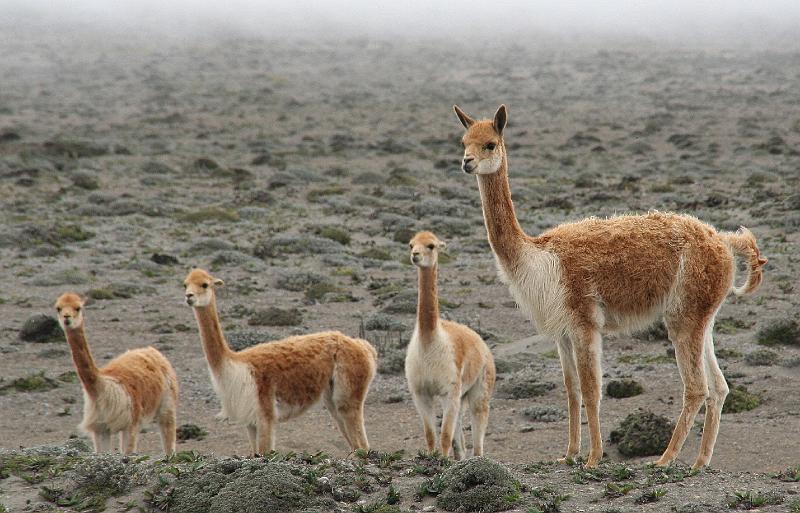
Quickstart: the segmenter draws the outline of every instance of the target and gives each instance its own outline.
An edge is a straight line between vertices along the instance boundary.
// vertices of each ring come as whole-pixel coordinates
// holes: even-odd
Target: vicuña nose
[[[474,157],[469,156],[465,156],[463,159],[463,164],[465,164],[466,165],[471,163],[475,160]]]
[[[190,299],[194,297],[194,294],[192,293],[187,293],[185,294],[187,299]]]

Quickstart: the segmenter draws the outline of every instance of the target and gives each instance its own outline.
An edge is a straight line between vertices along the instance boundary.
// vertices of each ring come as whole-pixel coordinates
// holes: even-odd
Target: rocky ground
[[[407,259],[407,241],[415,230],[430,229],[449,244],[439,283],[443,315],[476,328],[493,349],[500,373],[486,444],[487,455],[507,467],[476,468],[502,481],[498,507],[551,511],[562,494],[564,511],[634,510],[714,511],[776,502],[766,510],[796,511],[798,448],[800,337],[797,290],[800,190],[800,53],[788,50],[740,51],[611,43],[595,46],[536,41],[474,46],[455,42],[303,41],[232,38],[163,39],[83,33],[36,33],[6,26],[0,45],[0,184],[0,262],[5,283],[0,292],[0,446],[10,451],[80,438],[81,394],[63,336],[52,321],[58,294],[71,289],[93,298],[86,312],[87,337],[100,363],[127,349],[152,344],[171,358],[182,384],[179,423],[187,425],[178,461],[156,462],[160,442],[153,426],[141,435],[140,451],[151,459],[96,459],[78,451],[79,440],[65,449],[27,449],[2,455],[0,502],[12,511],[78,508],[83,498],[68,499],[97,466],[128,469],[108,505],[121,511],[128,500],[145,509],[166,510],[164,492],[204,473],[265,473],[263,479],[289,480],[306,501],[270,506],[292,510],[377,508],[390,499],[389,481],[401,497],[394,507],[470,510],[441,498],[447,471],[434,457],[416,457],[423,435],[402,376],[403,349],[414,323],[417,275]],[[565,397],[554,345],[536,333],[497,278],[486,238],[475,179],[459,172],[461,128],[450,107],[456,102],[473,115],[490,116],[501,101],[509,105],[508,145],[512,191],[522,225],[530,233],[586,216],[655,209],[690,213],[725,230],[749,226],[769,260],[764,284],[755,295],[726,301],[715,328],[717,354],[734,391],[722,420],[712,471],[690,476],[682,465],[666,474],[643,466],[653,448],[628,450],[624,435],[606,443],[607,462],[600,473],[542,463],[562,455],[566,444]],[[381,352],[380,370],[367,401],[367,429],[375,454],[348,457],[346,443],[321,407],[278,428],[278,447],[284,456],[251,462],[227,458],[247,452],[245,430],[214,420],[219,406],[210,384],[191,310],[182,301],[182,279],[192,265],[204,266],[227,283],[218,301],[228,340],[236,347],[327,328],[367,337]],[[654,414],[654,445],[680,409],[681,381],[662,328],[645,333],[606,338],[603,363],[610,389],[602,406],[602,428],[607,439],[630,413]],[[700,416],[680,459],[691,464],[699,445]],[[343,480],[357,492],[335,492],[340,473]],[[224,496],[239,502],[244,491],[232,487]],[[48,459],[31,470],[30,454]]]

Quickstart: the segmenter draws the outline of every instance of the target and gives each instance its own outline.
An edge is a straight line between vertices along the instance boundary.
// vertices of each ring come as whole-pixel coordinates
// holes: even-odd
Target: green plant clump
[[[611,432],[610,439],[612,443],[616,443],[621,454],[628,457],[660,455],[666,448],[671,437],[674,426],[666,417],[649,412],[637,412],[627,416],[618,429]]]
[[[485,457],[475,457],[454,464],[442,473],[441,488],[437,498],[437,505],[447,511],[460,513],[475,512],[492,512],[503,511],[511,508],[521,501],[521,484],[507,468]]]
[[[773,322],[762,328],[758,331],[757,338],[758,343],[765,346],[785,345],[794,346],[800,346],[800,322],[794,319],[782,319]]]
[[[644,392],[643,386],[638,381],[631,379],[623,379],[621,380],[613,380],[608,383],[606,387],[606,393],[609,397],[616,398],[627,398],[639,395]]]
[[[730,389],[730,391],[723,406],[722,413],[738,413],[752,410],[759,406],[761,402],[761,400],[759,396],[748,391],[746,387],[741,384]]]

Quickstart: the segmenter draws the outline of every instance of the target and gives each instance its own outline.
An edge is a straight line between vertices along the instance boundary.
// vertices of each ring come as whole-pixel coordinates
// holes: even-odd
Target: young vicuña
[[[186,303],[193,307],[213,386],[222,404],[221,416],[245,425],[248,432],[252,454],[264,454],[275,449],[275,423],[299,416],[321,398],[352,450],[369,449],[365,431],[363,411],[365,399],[376,370],[377,352],[367,341],[348,337],[338,332],[324,332],[292,337],[279,341],[259,344],[237,352],[230,349],[224,337],[217,312],[215,289],[224,283],[201,269],[193,269],[184,281]]]
[[[178,381],[174,370],[169,362],[159,351],[152,347],[130,350],[117,357],[101,368],[97,368],[87,343],[84,330],[84,300],[75,293],[65,293],[59,297],[55,305],[59,322],[65,334],[84,393],[84,416],[80,427],[92,436],[95,452],[111,451],[111,434],[120,433],[120,451],[126,455],[136,451],[138,434],[143,424],[154,419],[159,425],[163,449],[167,455],[175,453],[176,425],[176,411],[178,400]]]
[[[509,188],[506,147],[502,138],[507,119],[506,106],[500,106],[492,120],[474,120],[455,105],[454,110],[466,130],[462,140],[464,147],[462,171],[476,175],[489,242],[495,255],[500,277],[509,287],[512,295],[534,322],[538,330],[556,340],[567,390],[569,417],[569,440],[565,459],[575,457],[580,451],[580,400],[586,407],[591,445],[586,466],[596,466],[603,453],[599,416],[601,392],[601,333],[642,329],[662,315],[675,351],[684,388],[682,409],[669,444],[656,464],[667,465],[676,458],[704,400],[706,409],[700,452],[694,464],[695,469],[709,464],[718,432],[721,410],[729,389],[715,357],[712,337],[714,318],[730,290],[739,295],[755,291],[762,279],[762,266],[767,262],[760,255],[753,235],[744,227],[735,233],[720,232],[691,216],[654,212],[644,215],[627,215],[604,219],[591,218],[560,225],[533,238],[525,234],[517,221]],[[749,271],[744,285],[734,286],[735,264],[734,254],[745,256]]]
[[[468,405],[470,411],[474,456],[482,455],[484,439],[489,417],[489,405],[495,382],[495,366],[491,352],[479,335],[464,325],[440,319],[437,289],[438,252],[446,245],[432,233],[424,231],[416,234],[410,242],[411,261],[418,269],[418,291],[417,322],[407,349],[405,372],[414,403],[422,419],[428,451],[434,451],[436,439],[436,415],[434,410],[436,399],[442,399],[444,413],[442,421],[440,440],[441,453],[446,456],[453,444],[455,458],[462,459],[465,454],[461,417],[462,404]]]

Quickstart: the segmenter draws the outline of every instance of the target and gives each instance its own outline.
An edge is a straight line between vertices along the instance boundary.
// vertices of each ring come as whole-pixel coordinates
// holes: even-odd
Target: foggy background
[[[632,38],[679,44],[717,44],[730,47],[745,46],[800,47],[800,3],[795,0],[750,1],[746,0],[679,0],[657,1],[594,0],[569,1],[547,0],[486,2],[477,0],[378,2],[367,0],[328,1],[310,0],[272,0],[261,2],[250,0],[213,1],[205,0],[129,0],[112,2],[104,0],[0,0],[0,23],[6,36],[19,26],[33,25],[44,31],[68,27],[78,29],[109,31],[119,34],[131,30],[141,35],[164,35],[182,38],[200,38],[231,34],[269,38],[353,37],[436,39],[504,41],[513,38],[565,38],[590,41],[596,38]]]

